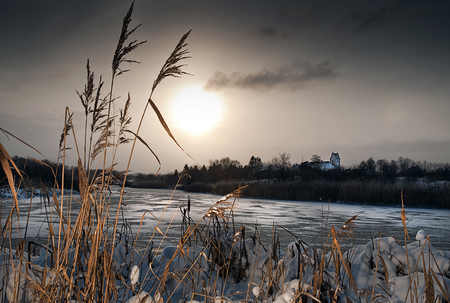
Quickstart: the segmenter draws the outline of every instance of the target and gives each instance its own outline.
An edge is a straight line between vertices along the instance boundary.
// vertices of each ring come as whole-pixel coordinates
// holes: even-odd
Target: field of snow
[[[222,204],[214,204],[221,197],[203,194],[190,194],[190,209],[191,225],[181,224],[180,208],[187,208],[187,194],[180,191],[173,192],[165,190],[142,190],[128,189],[124,202],[128,204],[123,215],[131,227],[131,232],[121,234],[113,253],[117,292],[113,302],[196,302],[288,302],[295,300],[319,300],[323,302],[364,302],[373,300],[377,302],[425,302],[427,297],[449,302],[450,276],[450,236],[448,220],[450,213],[446,211],[421,209],[406,209],[410,241],[405,242],[399,208],[382,208],[369,206],[282,201],[239,199],[234,206],[234,221],[226,224],[215,217]],[[38,253],[20,255],[14,250],[2,249],[0,273],[4,287],[0,290],[1,302],[32,302],[33,292],[43,285],[58,285],[57,272],[50,253],[42,247]],[[46,222],[50,208],[46,201],[25,199],[20,201],[21,225],[12,237],[27,234],[27,238],[36,240],[47,235]],[[356,238],[347,239],[338,235],[345,221],[356,214],[354,233]],[[2,223],[11,206],[11,200],[3,200],[2,205]],[[139,233],[139,245],[133,245],[143,213],[150,210],[153,215],[145,214]],[[79,206],[75,200],[71,206],[74,219]],[[190,231],[200,233],[204,240],[188,236]],[[159,250],[160,234],[168,232]],[[75,257],[69,248],[69,265]],[[71,302],[83,302],[80,298],[70,297]],[[152,246],[148,247],[148,240],[155,234]],[[116,206],[117,192],[110,203]],[[29,209],[30,215],[28,227],[25,223]],[[330,230],[334,230],[337,237],[329,236]],[[162,222],[157,228],[156,219],[162,218]],[[80,275],[79,269],[73,269]],[[201,220],[201,225],[194,225]]]

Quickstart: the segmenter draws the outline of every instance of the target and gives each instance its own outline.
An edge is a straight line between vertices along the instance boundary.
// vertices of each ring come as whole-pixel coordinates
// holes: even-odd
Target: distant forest
[[[178,188],[190,192],[203,192],[224,195],[236,189],[241,185],[248,185],[242,190],[243,197],[308,201],[339,201],[349,203],[360,203],[378,205],[401,205],[401,193],[403,189],[405,204],[411,206],[421,206],[445,208],[450,208],[450,164],[429,163],[425,161],[415,161],[408,158],[400,157],[396,160],[387,160],[383,159],[375,160],[371,157],[367,160],[355,165],[334,170],[325,171],[312,167],[308,161],[298,164],[291,164],[289,154],[283,153],[264,164],[259,157],[252,156],[248,164],[242,165],[238,160],[232,160],[228,157],[209,161],[209,165],[193,166],[185,165],[182,171],[175,170],[174,174],[158,175],[134,174],[129,177],[127,185],[131,187],[152,188],[163,188],[174,187],[179,180]],[[321,160],[319,156],[313,155],[311,159],[314,163]]]
[[[333,170],[323,170],[312,167],[308,161],[298,164],[291,164],[289,154],[283,153],[264,163],[259,157],[252,156],[247,165],[242,165],[238,160],[232,160],[228,157],[209,161],[209,165],[184,166],[183,170],[176,170],[172,173],[158,175],[138,173],[129,175],[126,182],[127,187],[144,188],[176,188],[191,192],[201,192],[224,195],[243,185],[248,185],[242,190],[243,197],[291,200],[360,203],[378,205],[401,205],[401,193],[403,189],[405,205],[450,208],[450,164],[430,163],[401,157],[396,160],[375,159],[371,158],[358,164]],[[57,180],[61,180],[62,167],[48,161],[39,162],[16,156],[13,159],[26,178],[21,187],[53,187],[55,181],[54,172],[58,175]],[[78,175],[77,168],[66,167],[64,178],[66,188],[78,189]],[[1,186],[6,186],[5,174],[1,169],[0,174]],[[313,154],[311,161],[321,161],[319,156]]]
[[[64,188],[78,191],[79,189],[78,167],[65,166],[64,168],[62,164],[46,160],[38,161],[32,159],[15,156],[12,158],[15,164],[20,171],[23,178],[20,177],[15,170],[12,170],[16,186],[21,188],[36,189],[43,187],[50,188],[56,187],[61,189],[63,186],[62,181],[64,181]],[[8,187],[8,183],[3,168],[0,168],[0,187]],[[88,173],[91,180],[99,175],[99,173],[92,170]],[[120,177],[122,175],[118,172],[114,172],[115,175]],[[61,177],[64,172],[64,178]],[[113,179],[117,182],[117,178]]]

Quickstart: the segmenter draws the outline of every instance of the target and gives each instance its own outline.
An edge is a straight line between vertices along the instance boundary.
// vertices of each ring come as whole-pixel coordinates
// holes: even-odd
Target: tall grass
[[[66,153],[69,148],[74,148],[78,159],[77,163],[79,198],[73,199],[66,197],[63,190],[59,197],[54,193],[50,198],[54,212],[50,212],[48,223],[48,240],[45,246],[45,252],[50,258],[43,269],[37,270],[42,280],[40,284],[32,284],[33,293],[39,301],[49,301],[53,302],[74,299],[81,302],[108,302],[117,300],[120,292],[116,286],[116,266],[113,259],[114,251],[117,246],[119,230],[122,224],[119,215],[122,209],[123,185],[116,215],[110,213],[110,189],[112,185],[125,183],[136,142],[140,142],[149,149],[159,164],[158,157],[139,133],[148,107],[150,106],[156,114],[163,128],[180,148],[152,97],[154,92],[162,81],[169,77],[178,77],[186,73],[181,62],[188,58],[187,41],[190,31],[184,34],[154,80],[136,131],[130,130],[131,118],[129,114],[131,98],[129,93],[122,109],[117,110],[119,99],[115,97],[114,86],[120,75],[130,70],[124,65],[139,62],[129,58],[133,51],[147,41],[129,40],[139,26],[130,28],[134,6],[133,2],[124,18],[118,43],[113,57],[109,92],[103,96],[104,81],[101,76],[97,85],[88,59],[86,66],[87,80],[83,92],[77,92],[85,115],[83,140],[79,142],[73,122],[73,115],[67,107],[65,111],[65,120],[59,146],[59,159],[62,163],[62,176],[66,167]],[[17,183],[13,178],[13,169],[22,180],[23,175],[0,143],[0,159],[13,195],[14,205],[3,227],[2,236],[4,241],[9,239],[11,250],[11,237],[15,213],[19,224],[19,207],[16,190]],[[127,167],[124,172],[117,172],[115,159],[119,146],[132,142],[132,147]],[[73,203],[80,203],[80,209],[75,221],[71,221],[71,214],[67,212]],[[24,249],[23,244],[16,252],[24,258]],[[55,187],[66,187],[62,178],[61,183],[55,181]],[[25,244],[26,237],[19,241]],[[32,264],[27,264],[27,270],[31,268]],[[18,294],[16,300],[21,301]],[[57,219],[53,220],[55,214]]]
[[[176,246],[163,248],[168,229],[176,228],[173,213],[166,231],[162,226],[163,217],[168,217],[169,201],[159,219],[150,211],[143,212],[136,236],[121,215],[125,207],[122,202],[125,191],[125,184],[136,143],[141,143],[160,161],[140,133],[143,121],[149,105],[153,109],[167,135],[181,148],[153,99],[153,93],[165,78],[185,75],[182,62],[187,58],[187,41],[190,31],[184,34],[154,80],[136,130],[132,131],[129,113],[131,98],[129,94],[122,108],[116,111],[118,100],[114,93],[114,83],[128,70],[122,65],[137,62],[127,57],[144,42],[128,41],[138,27],[130,28],[134,2],[124,18],[118,45],[113,58],[109,93],[102,95],[104,83],[101,76],[96,87],[95,78],[87,60],[87,82],[83,91],[78,93],[85,116],[81,147],[73,123],[73,115],[67,107],[59,148],[62,176],[66,167],[66,154],[70,146],[76,151],[79,195],[55,194],[60,184],[64,187],[64,179],[55,183],[53,192],[46,192],[50,207],[47,211],[47,236],[43,243],[27,242],[27,233],[21,234],[21,224],[26,226],[31,219],[29,210],[24,224],[20,211],[16,190],[25,178],[0,142],[0,160],[13,195],[11,210],[2,224],[1,245],[2,302],[125,302],[132,298],[144,302],[202,301],[207,302],[225,302],[236,298],[245,302],[271,302],[288,294],[297,302],[375,301],[389,296],[389,277],[386,263],[376,245],[372,241],[371,261],[375,274],[372,286],[360,290],[352,269],[352,264],[359,248],[344,253],[341,245],[351,237],[357,216],[350,218],[339,227],[329,227],[328,237],[320,247],[308,247],[298,236],[282,253],[275,223],[272,232],[272,243],[264,244],[260,242],[258,229],[238,225],[234,220],[237,199],[252,186],[226,188],[228,194],[218,201],[196,223],[190,216],[190,205],[184,209],[180,207],[181,220],[181,235]],[[434,255],[423,246],[421,273],[425,273],[427,302],[435,299],[435,283],[448,302],[448,286],[438,276],[444,275],[432,262]],[[120,146],[129,143],[133,144],[125,172],[117,172],[115,157]],[[415,283],[419,278],[419,269],[411,266],[401,265],[401,270],[411,272],[407,298],[413,302],[419,297]],[[145,240],[143,249],[137,251],[137,244],[144,221],[148,216],[157,222],[151,237]],[[117,210],[112,208],[111,187],[117,184],[121,187]],[[246,285],[245,289],[230,294],[230,284]],[[19,230],[19,239],[15,241],[12,236],[14,230]],[[405,247],[408,248],[407,232],[405,223]],[[14,180],[13,171],[17,173],[21,180]],[[33,254],[32,247],[39,249],[39,255]],[[287,194],[292,194],[292,190],[286,187]]]

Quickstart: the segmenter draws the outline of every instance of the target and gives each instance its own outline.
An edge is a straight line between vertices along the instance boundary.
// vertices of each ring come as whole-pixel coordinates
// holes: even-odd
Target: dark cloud
[[[307,83],[318,80],[334,79],[339,74],[337,68],[328,61],[324,61],[315,65],[308,61],[302,60],[296,60],[289,65],[285,65],[272,70],[264,69],[258,72],[250,74],[244,74],[239,72],[235,72],[229,75],[219,71],[214,74],[203,87],[208,90],[220,90],[228,88],[236,88],[256,90],[264,90],[277,88],[293,90],[304,88]]]
[[[290,37],[287,33],[280,31],[280,29],[272,25],[270,26],[264,26],[258,27],[255,31],[255,35],[257,38],[266,39],[285,39]]]
[[[317,2],[309,1],[288,1],[282,5],[276,14],[276,18],[277,22],[282,23],[286,23],[297,28],[303,28],[308,29],[315,28],[320,25],[324,22],[324,17],[322,13],[330,4],[330,0],[326,0]]]
[[[402,4],[397,2],[395,3],[389,3],[375,9],[371,10],[363,10],[353,11],[347,14],[344,18],[339,21],[335,22],[335,27],[347,28],[353,32],[363,32],[376,29],[385,26],[391,20],[393,20],[401,16],[405,9]]]

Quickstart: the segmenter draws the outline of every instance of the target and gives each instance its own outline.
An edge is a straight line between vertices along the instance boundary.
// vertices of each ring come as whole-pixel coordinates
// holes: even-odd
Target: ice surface
[[[401,220],[399,207],[384,207],[365,205],[351,205],[345,204],[270,200],[241,198],[236,204],[237,208],[234,212],[236,224],[242,224],[247,226],[247,232],[255,231],[255,226],[261,233],[263,243],[270,243],[274,224],[280,236],[281,245],[285,246],[295,239],[290,233],[298,237],[311,246],[321,246],[326,241],[330,226],[340,227],[344,222],[355,214],[359,214],[356,220],[355,238],[343,244],[346,249],[353,245],[363,244],[373,237],[379,237],[380,231],[385,235],[391,234],[397,238],[403,239],[403,226]],[[181,215],[178,207],[187,208],[187,196],[190,195],[190,215],[196,223],[204,214],[221,196],[197,193],[186,193],[182,191],[174,191],[172,200],[168,203],[172,194],[172,190],[134,189],[127,188],[123,202],[127,204],[125,216],[127,220],[134,228],[135,233],[143,215],[146,210],[141,231],[140,238],[146,239],[153,234],[158,222],[153,216],[160,218],[167,207],[166,213],[159,227],[164,233],[170,223],[171,226],[165,242],[165,246],[176,243],[181,233],[180,229]],[[410,238],[414,237],[419,230],[424,229],[433,240],[433,247],[445,250],[450,250],[450,226],[447,221],[450,216],[450,210],[411,208],[406,207],[406,211]],[[31,220],[28,225],[27,238],[33,239],[42,236],[46,237],[45,224],[47,219],[46,212],[50,208],[48,202],[41,198],[35,198],[31,204]],[[26,218],[30,204],[30,199],[20,200],[20,209],[23,216],[22,222],[26,222]],[[3,221],[6,217],[11,207],[11,200],[3,200],[1,207]],[[114,207],[118,201],[118,192],[113,193],[111,210],[115,212]],[[71,217],[75,220],[79,203],[75,201],[71,203],[74,215]],[[23,236],[27,225],[21,224],[20,228]],[[65,193],[65,197],[70,197],[70,193]],[[65,208],[70,207],[66,201]]]

